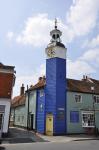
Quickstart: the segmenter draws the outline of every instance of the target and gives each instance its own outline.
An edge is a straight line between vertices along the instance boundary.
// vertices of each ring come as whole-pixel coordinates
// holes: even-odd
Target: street
[[[2,139],[2,144],[11,143],[11,144],[22,143],[26,143],[39,142],[43,142],[45,141],[41,138],[37,136],[36,135],[35,133],[25,129],[14,127],[10,127],[9,130],[8,136],[7,137]]]
[[[0,148],[0,150],[98,150],[99,148],[99,141],[97,140],[88,140],[84,141],[75,141],[64,143],[56,143],[52,142],[54,143],[49,142],[39,143],[30,143],[24,144],[26,143],[22,144],[6,144],[2,145],[1,144],[2,148]]]

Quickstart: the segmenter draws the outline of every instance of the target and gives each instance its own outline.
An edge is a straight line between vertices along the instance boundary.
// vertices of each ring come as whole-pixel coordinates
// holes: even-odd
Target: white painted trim
[[[82,103],[82,95],[80,94],[75,94],[74,97],[76,103]],[[80,102],[77,102],[75,98],[76,95],[81,96]]]
[[[92,125],[88,125],[88,122],[84,122],[83,119],[83,114],[85,114],[89,115],[87,114],[94,115],[94,111],[82,111],[81,115],[82,113],[82,127],[86,128],[90,128],[88,127],[93,128],[96,126]],[[87,119],[87,121],[88,121],[88,120]]]
[[[4,98],[6,99],[2,98],[4,99],[0,98],[0,105],[4,105],[5,107],[4,117],[3,128],[2,132],[5,133],[9,132],[8,131],[9,119],[10,112],[10,108],[11,102],[10,103],[11,99],[8,99]]]
[[[94,114],[94,111],[82,111],[82,114]]]
[[[8,69],[0,69],[0,73],[7,73],[14,74],[14,70]]]

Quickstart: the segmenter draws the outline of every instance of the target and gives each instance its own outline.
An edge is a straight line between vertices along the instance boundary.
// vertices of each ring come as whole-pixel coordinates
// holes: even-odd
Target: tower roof
[[[51,31],[50,32],[51,40],[49,44],[48,43],[48,47],[53,46],[59,46],[65,48],[65,45],[61,42],[61,38],[60,38],[62,34],[62,32],[58,29],[57,24],[57,19],[55,17],[55,21],[54,24],[55,22],[54,29]]]

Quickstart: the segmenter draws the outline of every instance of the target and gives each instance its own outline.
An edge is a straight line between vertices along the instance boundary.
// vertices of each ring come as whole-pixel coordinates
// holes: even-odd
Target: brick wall
[[[13,79],[13,74],[7,73],[0,73],[0,98],[11,98],[12,89]]]

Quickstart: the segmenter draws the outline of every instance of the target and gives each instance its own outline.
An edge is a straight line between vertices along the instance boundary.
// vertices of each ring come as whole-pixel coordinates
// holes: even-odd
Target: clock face
[[[47,49],[47,55],[50,57],[54,57],[55,55],[55,51],[51,48],[49,49]]]

